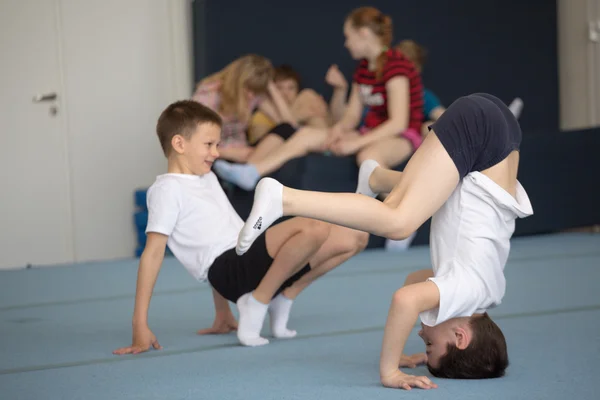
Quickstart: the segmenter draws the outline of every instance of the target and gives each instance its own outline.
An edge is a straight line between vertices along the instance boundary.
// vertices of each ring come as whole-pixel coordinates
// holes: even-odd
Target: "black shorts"
[[[274,127],[266,134],[252,146],[255,147],[266,137],[271,134],[278,136],[285,141],[289,139],[289,138],[298,130],[288,123],[282,123]]]
[[[237,255],[234,248],[225,252],[215,259],[208,272],[208,280],[211,286],[226,299],[234,303],[243,295],[256,289],[267,272],[272,265],[273,259],[268,253],[266,245],[266,235],[262,234],[257,239],[250,249],[242,256]],[[311,269],[309,263],[295,274],[285,281],[275,294],[274,297],[298,280]]]
[[[468,173],[475,171],[482,171],[491,167],[505,159],[512,151],[519,150],[521,142],[522,134],[518,121],[507,106],[499,99],[492,95],[484,93],[477,93],[461,97],[451,104],[438,120],[429,127],[436,135],[450,156],[459,172],[460,179],[464,178]]]

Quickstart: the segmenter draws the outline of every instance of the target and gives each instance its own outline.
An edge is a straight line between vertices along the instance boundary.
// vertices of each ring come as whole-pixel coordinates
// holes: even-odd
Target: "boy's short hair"
[[[289,79],[294,80],[297,84],[299,90],[301,86],[301,79],[299,73],[293,69],[290,65],[284,64],[275,68],[274,76],[273,80],[275,82]]]
[[[158,120],[156,128],[157,135],[164,153],[168,157],[172,149],[171,142],[174,136],[181,135],[187,139],[189,139],[195,131],[199,124],[210,123],[222,127],[222,118],[214,111],[200,103],[192,100],[182,100],[170,104],[161,114]]]
[[[448,344],[447,353],[441,358],[439,367],[433,368],[428,363],[427,367],[432,375],[439,378],[458,379],[485,379],[503,377],[509,362],[505,337],[500,329],[485,312],[483,316],[471,317],[470,324],[473,334],[472,340],[467,348],[463,350],[458,349],[454,344]]]

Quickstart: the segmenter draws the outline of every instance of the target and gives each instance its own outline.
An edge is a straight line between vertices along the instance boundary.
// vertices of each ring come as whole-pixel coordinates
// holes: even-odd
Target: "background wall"
[[[424,72],[425,85],[436,92],[447,105],[461,95],[479,91],[491,92],[507,102],[518,96],[524,100],[526,107],[520,123],[526,132],[558,129],[557,5],[555,0],[458,0],[454,1],[434,0],[424,2],[389,0],[376,0],[369,3],[392,17],[394,24],[394,43],[409,37],[429,48],[430,58]],[[324,82],[324,75],[329,65],[336,62],[349,80],[355,65],[345,48],[342,27],[345,16],[354,8],[367,4],[356,0],[340,1],[307,0],[300,2],[282,2],[278,0],[263,0],[260,4],[239,0],[204,1],[196,0],[194,4],[195,76],[196,80],[221,68],[241,54],[253,52],[268,56],[275,64],[289,63],[299,70],[306,84],[329,96],[331,92]]]
[[[26,185],[9,187],[12,196],[2,196],[0,220],[11,241],[3,241],[0,268],[22,267],[28,264],[45,265],[57,262],[76,262],[134,257],[137,241],[133,220],[135,189],[148,187],[158,174],[165,172],[166,163],[155,134],[156,120],[163,109],[174,100],[189,98],[193,86],[191,43],[191,0],[107,0],[96,2],[73,0],[47,0],[46,6],[33,9],[33,4],[3,2],[0,14],[13,17],[15,24],[2,24],[3,55],[10,60],[27,53],[22,65],[0,70],[6,81],[21,81],[22,91],[1,92],[2,104],[12,104],[0,110],[0,119],[14,120],[11,114],[18,113],[26,119],[40,119],[39,129],[28,130],[25,123],[14,123],[15,128],[0,132],[3,137],[27,138],[28,142],[17,146],[8,141],[4,149],[16,160],[10,168],[25,168],[31,178],[29,194]],[[32,104],[31,97],[38,91],[56,91],[59,113],[54,120],[47,117],[46,105]],[[57,59],[59,79],[46,79],[32,87],[21,79],[20,70],[30,70],[37,77]],[[22,28],[36,24],[40,18],[52,26],[52,46],[42,41],[41,35],[22,35]],[[38,170],[60,171],[61,181],[69,181],[58,188],[33,176]],[[44,138],[55,131],[64,153],[49,147],[46,158],[30,156],[43,151]],[[55,257],[40,259],[39,254],[49,241],[67,249]],[[5,220],[18,222],[8,232]],[[52,47],[50,53],[37,51],[41,42],[44,49]],[[62,199],[51,202],[43,199],[57,197],[57,190]],[[50,130],[57,120],[61,121],[59,129]],[[41,218],[60,212],[60,218]],[[32,207],[22,207],[23,202],[34,203]]]
[[[158,2],[143,0],[84,2],[76,0],[62,0],[62,8],[66,95],[72,171],[73,209],[76,260],[81,261],[132,256],[135,246],[135,235],[132,222],[133,206],[133,188],[149,186],[158,173],[163,173],[166,165],[155,134],[156,119],[170,101],[189,97],[191,83],[188,29],[185,16],[189,14],[189,1]]]

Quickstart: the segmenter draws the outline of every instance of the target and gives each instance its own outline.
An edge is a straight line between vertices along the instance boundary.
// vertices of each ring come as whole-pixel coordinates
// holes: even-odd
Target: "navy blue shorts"
[[[459,173],[460,179],[464,178],[468,173],[475,171],[482,171],[495,165],[504,160],[511,152],[520,150],[522,134],[518,121],[507,106],[499,99],[492,95],[484,93],[476,93],[467,96],[461,97],[452,103],[439,119],[429,127],[436,135],[453,161]]]

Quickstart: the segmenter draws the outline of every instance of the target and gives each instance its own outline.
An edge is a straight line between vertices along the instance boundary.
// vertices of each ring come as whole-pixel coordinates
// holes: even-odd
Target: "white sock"
[[[271,178],[262,178],[256,187],[253,206],[248,218],[239,234],[236,249],[237,255],[242,255],[249,249],[256,238],[266,231],[269,226],[283,215],[282,206],[283,208],[282,199],[283,185],[277,181]]]
[[[269,305],[269,311],[271,330],[275,338],[292,338],[296,336],[297,332],[293,330],[287,330],[287,323],[293,302],[294,301],[286,297],[281,293],[273,299]]]
[[[239,318],[237,336],[240,342],[246,346],[260,346],[268,344],[270,342],[265,338],[261,337],[260,334],[268,308],[268,305],[260,302],[254,298],[251,292],[240,297],[236,303],[239,313]]]
[[[364,161],[361,165],[359,171],[358,183],[356,193],[361,194],[375,198],[378,194],[372,191],[369,185],[369,181],[370,177],[373,172],[379,165],[377,161],[369,159]]]
[[[520,117],[524,105],[523,100],[517,97],[513,100],[509,106],[508,106],[510,110],[517,119]]]

